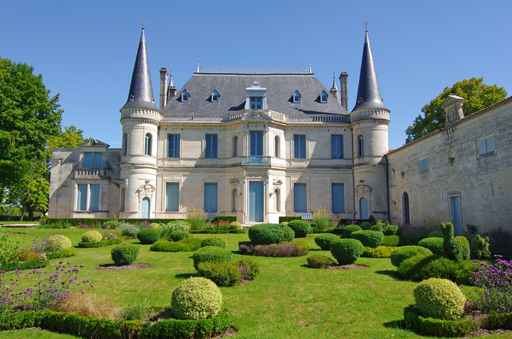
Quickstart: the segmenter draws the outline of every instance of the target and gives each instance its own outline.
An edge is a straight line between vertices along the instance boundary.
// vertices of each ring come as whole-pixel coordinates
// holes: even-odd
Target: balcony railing
[[[243,158],[241,162],[241,165],[252,165],[250,166],[257,165],[255,166],[268,165],[270,162],[270,157],[258,156],[250,156]]]
[[[84,168],[77,167],[74,171],[74,177],[77,178],[106,178],[111,176],[111,169],[109,168]]]

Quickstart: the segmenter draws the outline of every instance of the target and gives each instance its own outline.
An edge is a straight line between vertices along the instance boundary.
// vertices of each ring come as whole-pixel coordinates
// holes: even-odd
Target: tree
[[[463,109],[466,116],[483,109],[503,100],[507,97],[507,93],[505,89],[496,85],[489,85],[485,84],[483,78],[471,78],[456,82],[452,87],[447,87],[436,97],[429,103],[422,108],[423,115],[417,116],[412,124],[406,129],[407,138],[406,142],[410,142],[428,134],[437,129],[444,127],[445,119],[445,113],[441,106],[449,95],[453,94],[461,97],[465,99]]]
[[[41,75],[34,74],[31,66],[24,64],[16,64],[7,59],[0,58],[0,189],[8,198],[8,203],[22,205],[26,211],[43,211],[47,209],[48,201],[48,171],[47,166],[49,158],[48,143],[50,137],[59,135],[61,130],[60,126],[62,113],[58,101],[58,95],[50,96],[49,90],[45,87]]]
[[[79,146],[83,144],[84,140],[83,135],[83,131],[75,126],[69,126],[64,128],[62,132],[58,135],[50,137],[48,141],[48,147],[50,154],[54,149],[59,148],[74,148]]]

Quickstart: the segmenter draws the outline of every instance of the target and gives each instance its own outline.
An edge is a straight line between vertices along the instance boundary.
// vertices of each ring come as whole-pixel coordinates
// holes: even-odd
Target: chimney
[[[340,103],[342,107],[345,111],[348,111],[348,73],[346,72],[341,72],[339,77],[340,83]]]
[[[169,76],[169,84],[167,94],[167,100],[169,100],[174,97],[176,96],[176,92],[177,92],[172,73],[170,71]]]
[[[168,73],[167,69],[163,67],[163,68],[160,69],[160,110],[164,109],[167,103],[168,80]]]
[[[464,102],[464,98],[451,94],[450,94],[442,105],[443,110],[444,108],[446,118],[445,125],[448,126],[452,125],[455,122],[464,118],[463,106]]]

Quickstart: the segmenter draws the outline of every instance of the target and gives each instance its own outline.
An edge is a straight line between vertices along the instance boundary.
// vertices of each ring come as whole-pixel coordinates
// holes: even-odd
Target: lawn
[[[339,270],[311,269],[303,266],[307,257],[289,258],[253,257],[260,266],[261,273],[255,281],[239,286],[222,288],[225,304],[238,328],[237,338],[410,338],[419,337],[412,332],[398,328],[397,323],[402,317],[403,308],[413,302],[412,292],[416,283],[397,280],[391,274],[395,269],[388,259],[359,259],[357,263],[370,265],[368,269]],[[111,247],[95,249],[77,249],[77,256],[64,260],[76,264],[84,265],[82,273],[94,282],[94,293],[108,298],[121,307],[132,305],[147,300],[154,306],[167,306],[170,302],[171,291],[184,279],[195,273],[189,253],[166,253],[149,251],[149,245],[141,245],[142,249],[136,262],[147,263],[152,267],[138,270],[106,271],[97,270],[98,265],[111,262],[110,253]],[[57,233],[67,235],[76,244],[84,230],[78,229],[53,230],[47,229],[10,229],[0,228],[0,233],[6,233],[28,245],[33,239]],[[72,338],[67,336],[31,329],[11,332],[0,332],[0,338]],[[197,237],[221,237],[227,241],[229,249],[236,250],[238,241],[247,240],[247,234],[230,234],[226,235],[193,235]],[[510,333],[485,337],[490,338],[511,338]],[[316,249],[312,253],[329,253]],[[314,245],[313,237],[307,239]]]

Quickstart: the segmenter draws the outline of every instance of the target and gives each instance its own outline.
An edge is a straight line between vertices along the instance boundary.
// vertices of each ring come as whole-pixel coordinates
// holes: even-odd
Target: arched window
[[[217,102],[220,98],[220,92],[216,89],[214,89],[211,94],[210,99],[211,102]]]
[[[232,197],[231,195],[232,202],[231,200],[232,208],[232,212],[236,212],[237,210],[237,190],[236,188],[232,190]]]
[[[274,141],[274,155],[276,158],[280,158],[280,138],[279,136],[275,136]]]
[[[237,157],[238,155],[238,136],[234,136],[232,139],[232,157]]]
[[[152,135],[149,133],[148,132],[145,136],[144,150],[145,154],[151,156],[152,154]]]
[[[404,192],[402,196],[402,206],[403,220],[403,224],[408,225],[410,224],[410,212],[409,201],[409,197],[407,192]]]
[[[364,156],[364,139],[363,135],[359,135],[357,138],[357,153],[359,158],[365,157]]]
[[[328,99],[328,93],[326,91],[322,91],[320,94],[319,98],[319,102],[322,103],[327,103]]]
[[[276,189],[275,192],[275,206],[276,212],[280,212],[281,210],[281,196],[280,189]]]
[[[301,101],[301,95],[299,91],[297,90],[295,90],[292,94],[292,103],[300,103]]]
[[[148,219],[150,218],[151,204],[150,199],[147,197],[146,197],[142,199],[141,206],[141,217],[144,219]]]

